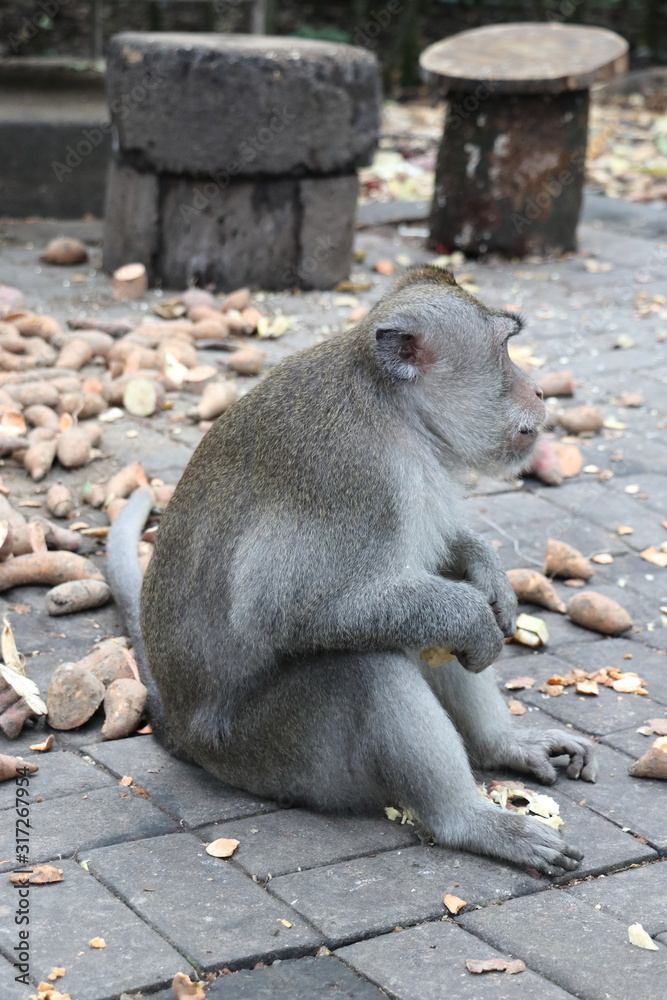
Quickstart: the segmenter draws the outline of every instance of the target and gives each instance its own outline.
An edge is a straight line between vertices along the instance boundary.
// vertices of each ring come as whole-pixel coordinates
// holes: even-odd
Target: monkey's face
[[[546,413],[540,388],[509,358],[508,341],[522,330],[522,319],[510,312],[491,309],[448,280],[432,276],[434,267],[416,273],[415,280],[404,283],[368,317],[374,324],[376,358],[404,404],[418,413],[449,467],[498,474],[516,473],[525,466]],[[416,275],[426,275],[426,280],[418,281]]]

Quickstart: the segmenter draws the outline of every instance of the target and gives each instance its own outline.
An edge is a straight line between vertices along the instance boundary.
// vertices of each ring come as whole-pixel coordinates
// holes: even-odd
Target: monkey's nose
[[[537,385],[535,387],[535,391],[538,398],[542,400],[544,397],[544,393],[542,389],[542,388]]]

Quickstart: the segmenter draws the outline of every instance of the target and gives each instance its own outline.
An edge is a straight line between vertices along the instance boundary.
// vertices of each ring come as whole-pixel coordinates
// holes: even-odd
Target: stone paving
[[[523,339],[548,370],[572,366],[579,381],[575,403],[590,402],[628,426],[580,441],[585,462],[615,473],[607,482],[585,472],[554,489],[527,478],[521,485],[480,480],[467,503],[471,522],[496,542],[506,567],[539,565],[549,535],[570,542],[588,554],[610,552],[614,563],[597,566],[590,588],[616,598],[630,610],[636,626],[622,638],[605,639],[554,613],[527,607],[547,621],[551,643],[540,653],[510,644],[496,667],[501,681],[527,674],[538,680],[533,690],[511,693],[527,707],[517,727],[566,725],[598,740],[602,773],[595,787],[559,779],[554,789],[568,836],[586,852],[578,877],[556,884],[500,862],[421,844],[410,826],[390,823],[382,816],[355,819],[288,810],[225,786],[198,769],[169,757],[149,735],[101,743],[99,720],[57,738],[31,782],[31,861],[56,861],[64,881],[30,889],[30,988],[16,983],[12,963],[19,930],[13,919],[18,895],[4,873],[0,878],[0,995],[3,1000],[25,1000],[55,965],[67,969],[57,985],[75,1000],[112,1000],[148,994],[166,1000],[176,971],[207,978],[206,996],[222,1000],[323,1000],[334,996],[366,1000],[388,996],[404,1000],[630,1000],[664,1000],[667,989],[667,803],[664,782],[629,777],[626,766],[651,744],[637,727],[667,714],[666,571],[639,558],[641,550],[667,540],[667,316],[664,301],[640,317],[636,296],[649,302],[667,290],[667,244],[642,237],[628,214],[623,224],[589,223],[581,228],[581,254],[558,262],[468,263],[461,268],[491,305],[518,305],[528,320]],[[23,288],[29,305],[65,319],[75,314],[122,315],[135,308],[114,304],[107,279],[89,268],[49,269],[36,264],[37,250],[53,232],[49,223],[0,224],[0,280]],[[173,409],[148,422],[130,418],[104,428],[103,457],[84,473],[56,473],[36,488],[7,463],[2,473],[14,499],[42,497],[50,482],[103,479],[120,464],[138,457],[150,473],[174,483],[201,433],[180,418],[190,403],[175,399]],[[99,636],[123,633],[115,607],[55,621],[44,613],[40,588],[23,588],[0,597],[30,672],[44,692],[55,665],[79,658]],[[270,361],[342,328],[351,304],[348,294],[260,295],[260,308],[296,317],[283,339],[269,344]],[[553,699],[536,690],[548,676],[574,666],[633,669],[647,680],[648,697],[602,690],[596,699],[567,692]],[[414,263],[431,259],[419,239],[379,226],[359,231],[356,245],[367,254],[353,275],[372,287],[354,294],[360,303],[373,303],[392,281],[371,270],[375,260],[406,253]],[[14,784],[0,784],[0,861],[4,870],[14,867]],[[521,957],[529,967],[523,974],[471,976],[465,958]],[[208,857],[203,846],[216,837],[235,837],[241,845],[228,861]],[[626,927],[638,920],[655,940],[657,952],[630,946]],[[0,749],[37,759],[27,748],[43,730],[41,724]],[[97,243],[100,225],[93,222],[57,226]],[[447,915],[442,900],[448,891],[468,903],[455,919]],[[626,410],[617,401],[623,392],[642,392],[646,405]],[[582,253],[612,264],[608,272],[588,273]],[[87,946],[93,936],[106,939],[103,951]],[[613,346],[621,333],[634,341],[628,348]],[[635,529],[631,536],[614,533],[621,523]],[[121,776],[132,776],[133,787],[120,786]],[[564,600],[573,592],[557,583]]]

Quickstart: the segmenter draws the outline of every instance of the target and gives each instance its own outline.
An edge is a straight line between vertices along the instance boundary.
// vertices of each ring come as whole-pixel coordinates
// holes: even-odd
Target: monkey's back
[[[312,602],[327,599],[327,586],[334,593],[349,574],[360,576],[381,564],[393,521],[398,515],[385,441],[401,433],[399,422],[391,429],[394,416],[364,364],[358,331],[289,357],[213,425],[194,452],[163,517],[142,590],[141,627],[150,668],[170,716],[175,718],[208,703],[217,715],[225,715],[247,685],[278,661]],[[366,402],[369,391],[376,396],[370,416]]]

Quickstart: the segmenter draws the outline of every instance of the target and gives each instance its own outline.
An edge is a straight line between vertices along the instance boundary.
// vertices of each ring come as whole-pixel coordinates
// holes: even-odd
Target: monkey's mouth
[[[539,429],[537,426],[527,427],[528,426],[523,426],[519,428],[519,434],[527,438],[533,438],[537,436]]]

